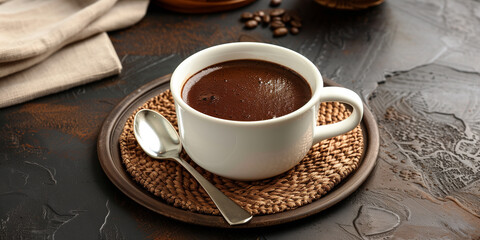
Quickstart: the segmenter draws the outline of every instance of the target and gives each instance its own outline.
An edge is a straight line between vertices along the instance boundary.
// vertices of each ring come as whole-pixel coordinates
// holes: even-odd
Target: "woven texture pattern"
[[[184,152],[180,155],[207,179],[228,196],[253,215],[266,215],[291,210],[310,203],[324,196],[357,168],[363,153],[363,138],[361,126],[357,126],[354,130],[340,136],[325,140],[311,148],[306,157],[294,168],[278,176],[264,180],[248,182],[232,180],[215,175],[200,168]],[[133,131],[133,121],[135,113],[139,110],[146,108],[155,110],[163,115],[177,128],[177,123],[173,99],[169,90],[151,99],[133,113],[127,120],[119,141],[122,159],[126,170],[138,184],[156,196],[175,207],[195,212],[212,215],[219,215],[219,211],[203,189],[190,174],[174,161],[160,161],[152,159],[144,153],[136,141]],[[348,117],[350,113],[343,104],[335,103],[321,103],[318,121],[319,125],[335,123]]]

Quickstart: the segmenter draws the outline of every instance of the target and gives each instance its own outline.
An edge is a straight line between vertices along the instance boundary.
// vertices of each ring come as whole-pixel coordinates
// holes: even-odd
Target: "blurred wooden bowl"
[[[224,11],[233,9],[241,7],[250,4],[256,0],[154,0],[157,5],[166,9],[177,12],[186,13],[208,13]]]
[[[349,10],[357,10],[364,9],[375,6],[380,5],[385,0],[314,0],[321,5],[331,8]]]

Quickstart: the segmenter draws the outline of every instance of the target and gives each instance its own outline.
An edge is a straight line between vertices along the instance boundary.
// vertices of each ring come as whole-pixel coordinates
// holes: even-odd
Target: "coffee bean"
[[[282,18],[278,16],[276,17],[272,17],[272,22],[275,21],[282,21]]]
[[[264,17],[263,15],[262,21],[267,24],[270,23],[271,19],[270,15],[265,15]]]
[[[280,27],[285,27],[285,24],[283,22],[279,21],[272,21],[271,24],[271,28],[273,29],[282,28]]]
[[[285,23],[287,23],[291,21],[291,16],[289,14],[285,13],[282,17],[282,21]]]
[[[293,20],[289,23],[294,27],[298,28],[302,27],[302,25],[300,21]]]
[[[279,6],[282,2],[282,0],[271,0],[270,2],[270,6],[274,7]]]
[[[284,27],[279,27],[281,28],[276,28],[273,32],[274,37],[280,37],[286,35],[288,33],[288,29]]]
[[[279,9],[275,9],[270,12],[270,16],[275,17],[282,16],[285,12],[285,10],[280,8]]]
[[[290,30],[290,32],[293,36],[294,35],[298,34],[300,30],[297,28],[296,27],[292,27]]]
[[[253,28],[257,27],[258,23],[257,21],[253,20],[249,20],[245,23],[245,27],[249,29],[253,29]]]
[[[260,11],[255,12],[254,15],[261,17],[265,16],[266,15],[265,12],[260,10]]]
[[[262,20],[260,16],[259,16],[254,16],[253,20],[257,21],[259,24]]]
[[[255,16],[251,13],[249,12],[245,12],[241,14],[241,19],[244,20],[249,20],[253,18]]]

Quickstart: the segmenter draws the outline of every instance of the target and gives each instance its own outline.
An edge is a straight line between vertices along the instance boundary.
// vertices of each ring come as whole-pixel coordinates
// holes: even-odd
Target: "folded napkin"
[[[110,40],[105,32],[127,27],[136,23],[145,15],[149,0],[9,0],[0,5],[0,60],[0,108],[23,102],[116,74],[121,71],[121,64]]]

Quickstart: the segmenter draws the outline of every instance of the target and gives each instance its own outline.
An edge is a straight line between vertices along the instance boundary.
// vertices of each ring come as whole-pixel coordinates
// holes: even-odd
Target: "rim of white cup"
[[[266,124],[273,124],[289,120],[295,118],[311,108],[320,101],[320,91],[323,87],[323,79],[317,67],[308,59],[299,53],[287,48],[272,44],[252,42],[236,42],[232,43],[227,43],[213,46],[197,52],[187,58],[179,64],[171,76],[170,89],[175,102],[185,109],[199,117],[206,118],[212,121],[223,124],[260,126]],[[177,78],[176,75],[198,58],[203,55],[207,55],[213,51],[227,51],[233,47],[242,47],[247,49],[253,46],[259,46],[272,49],[275,51],[282,51],[295,57],[296,59],[291,61],[300,61],[312,69],[313,75],[321,81],[316,81],[315,88],[314,90],[311,84],[307,81],[312,91],[312,96],[308,102],[298,109],[292,112],[282,116],[270,119],[253,121],[248,121],[228,120],[208,115],[197,110],[188,105],[181,97],[181,92],[184,84],[191,76],[191,75],[186,78],[181,79],[181,84],[178,85],[180,89],[174,89],[174,85],[173,80]],[[284,65],[271,60],[271,62],[284,66]],[[254,58],[238,58],[241,59],[256,59]],[[296,72],[298,72],[294,69],[288,68]],[[304,78],[305,78],[302,74],[298,73]],[[257,59],[261,60],[263,59],[259,58]]]

